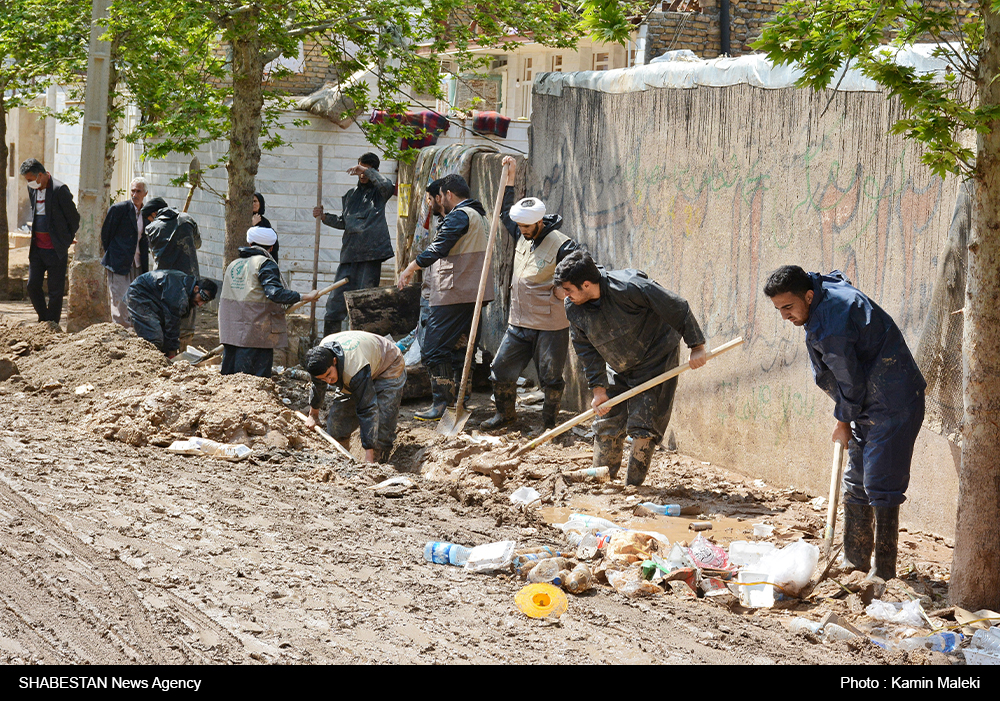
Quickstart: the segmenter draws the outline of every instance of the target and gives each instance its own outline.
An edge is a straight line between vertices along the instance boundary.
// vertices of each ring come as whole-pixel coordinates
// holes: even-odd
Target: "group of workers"
[[[496,412],[479,427],[494,432],[516,422],[516,380],[533,359],[543,393],[543,428],[557,425],[570,339],[586,377],[595,412],[593,463],[617,477],[630,441],[625,483],[641,486],[669,422],[677,383],[676,377],[608,409],[605,403],[681,363],[680,340],[688,347],[691,369],[707,364],[706,339],[688,302],[635,269],[607,270],[560,228],[563,220],[535,196],[514,201],[515,160],[503,158],[505,189],[500,217],[507,234],[516,240],[508,327],[490,368]],[[773,272],[763,289],[783,318],[803,328],[815,381],[835,402],[833,439],[848,447],[849,465],[844,475],[845,565],[868,571],[870,565],[883,579],[895,576],[899,505],[904,501],[914,444],[923,419],[925,382],[893,319],[837,271],[823,276],[790,264]],[[343,290],[377,286],[382,261],[392,256],[384,210],[394,185],[378,171],[378,157],[366,153],[350,171],[359,183],[345,195],[339,216],[317,207],[312,215],[345,232],[337,277],[351,280],[328,300],[323,339],[306,354],[306,368],[312,378],[307,425],[317,426],[328,386],[338,389],[327,416],[327,431],[344,444],[358,428],[367,461],[386,460],[393,446],[406,371],[402,353],[390,339],[362,331],[339,329],[345,314]],[[113,318],[171,355],[178,350],[182,320],[218,293],[217,283],[198,275],[196,250],[201,243],[193,220],[156,197],[144,204],[147,187],[141,177],[130,185],[130,200],[110,208],[102,233]],[[489,228],[485,209],[460,175],[450,174],[427,185],[426,200],[435,221],[433,242],[400,273],[398,285],[405,288],[420,269],[429,306],[422,330],[421,358],[431,377],[432,405],[414,418],[436,421],[454,404],[486,256]],[[284,285],[277,263],[277,234],[263,216],[264,202],[258,193],[246,245],[224,273],[219,308],[219,331],[224,350],[222,371],[270,376],[272,352],[287,340],[284,305],[318,299],[316,290],[301,295]],[[29,185],[33,216],[28,289],[40,321],[59,321],[67,250],[79,221],[69,190],[31,159],[20,168]],[[49,275],[49,305],[41,294],[41,275]],[[487,269],[485,305],[492,299],[492,269]]]

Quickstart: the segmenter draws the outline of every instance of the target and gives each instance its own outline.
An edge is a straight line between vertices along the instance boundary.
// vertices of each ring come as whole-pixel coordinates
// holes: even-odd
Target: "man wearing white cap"
[[[223,277],[223,287],[219,305],[219,325],[220,339],[224,347],[221,375],[243,373],[270,378],[274,348],[286,347],[288,339],[284,305],[289,305],[301,301],[313,302],[318,298],[316,289],[303,295],[285,286],[272,252],[278,236],[272,229],[264,227],[251,227],[247,232],[247,247],[239,248],[239,257],[227,267]]]
[[[512,424],[516,417],[516,381],[530,360],[534,360],[541,387],[544,391],[543,424],[545,428],[554,428],[564,387],[563,371],[568,354],[569,326],[563,303],[553,292],[553,275],[556,265],[567,255],[578,248],[578,244],[560,231],[562,217],[557,214],[547,214],[545,204],[538,198],[528,197],[514,203],[515,160],[507,155],[503,160],[507,175],[501,218],[507,231],[517,241],[511,284],[511,300],[508,327],[491,367],[491,377],[497,411],[495,416],[480,424],[483,430],[494,430]]]

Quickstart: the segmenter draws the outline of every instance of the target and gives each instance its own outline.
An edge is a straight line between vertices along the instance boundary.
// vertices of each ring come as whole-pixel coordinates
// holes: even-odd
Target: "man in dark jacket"
[[[545,204],[539,198],[525,198],[515,203],[513,184],[516,172],[516,161],[509,155],[502,160],[506,171],[506,185],[500,218],[506,231],[517,242],[512,276],[509,325],[491,366],[491,378],[497,411],[495,416],[481,424],[482,430],[493,430],[512,424],[516,417],[516,381],[530,360],[534,360],[544,398],[542,413],[544,428],[554,428],[565,383],[563,373],[568,352],[569,326],[562,299],[555,294],[553,276],[557,264],[578,247],[577,243],[561,232],[562,217],[557,214],[546,214]]]
[[[348,448],[351,434],[359,427],[366,462],[381,462],[389,457],[395,440],[399,409],[406,378],[405,360],[397,346],[388,338],[364,331],[346,331],[328,336],[307,352],[305,367],[313,378],[309,399],[310,413],[306,423],[309,428],[316,425],[328,384],[340,390],[331,404],[327,419],[327,432]]]
[[[898,512],[908,485],[913,448],[923,420],[925,382],[898,327],[886,312],[850,284],[839,270],[826,275],[805,271],[799,266],[782,266],[771,275],[763,290],[786,320],[806,329],[806,343],[816,384],[835,401],[833,441],[848,446],[849,464],[844,475],[844,564],[868,572],[874,548],[875,573],[886,580],[895,576],[898,534]]]
[[[350,168],[347,172],[358,177],[358,185],[343,196],[341,214],[324,213],[323,207],[314,207],[313,217],[321,218],[324,224],[330,227],[344,230],[335,280],[349,278],[349,283],[331,293],[327,301],[324,322],[324,336],[340,331],[341,323],[347,316],[344,293],[348,291],[377,287],[381,276],[381,263],[394,255],[390,240],[384,207],[395,191],[394,183],[378,172],[380,161],[377,155],[369,152],[362,155],[357,165]]]
[[[645,479],[655,447],[662,439],[670,418],[677,379],[669,380],[609,409],[600,406],[605,402],[679,365],[679,343],[682,337],[691,350],[689,363],[692,368],[702,367],[707,360],[704,335],[687,301],[652,281],[641,271],[630,269],[609,272],[597,266],[587,251],[578,250],[567,256],[556,268],[554,280],[566,296],[566,307],[574,348],[582,363],[593,395],[592,405],[598,417],[593,422],[595,437],[593,466],[608,466],[613,479],[621,466],[626,432],[633,440],[627,471],[627,484],[640,485]]]
[[[141,210],[151,219],[146,228],[150,251],[153,256],[153,270],[168,269],[177,270],[196,277],[200,275],[197,252],[201,245],[201,240],[197,224],[192,217],[168,207],[164,200],[156,198]],[[195,333],[197,310],[193,311],[182,320],[180,333],[182,346],[192,341]]]
[[[247,231],[246,240],[249,245],[239,249],[239,256],[225,270],[218,314],[220,340],[224,347],[221,375],[243,373],[270,378],[274,349],[286,346],[288,341],[285,306],[301,301],[314,302],[318,297],[316,289],[303,295],[286,287],[271,252],[278,238],[273,230],[260,227],[252,227]]]
[[[21,165],[19,171],[27,182],[32,213],[32,234],[29,253],[29,271],[27,291],[40,322],[50,321],[59,324],[65,287],[68,262],[68,250],[79,227],[80,217],[68,186],[52,177],[37,159],[27,159]],[[46,306],[42,283],[47,275],[48,303]]]
[[[165,201],[157,197],[142,210],[151,220],[146,227],[146,232],[149,242],[149,249],[153,257],[153,270],[167,269],[176,270],[199,277],[199,267],[196,250],[202,245],[197,223],[191,216],[168,207]]]
[[[217,292],[217,284],[209,279],[199,279],[176,270],[160,270],[140,274],[127,290],[126,305],[136,334],[152,343],[169,357],[173,357],[179,350],[179,328],[182,319],[198,307],[213,299]]]
[[[139,275],[148,271],[148,240],[144,234],[146,220],[141,214],[143,202],[148,192],[148,186],[145,178],[135,178],[130,185],[130,200],[112,205],[109,209],[102,226],[101,239],[104,254],[100,263],[107,269],[107,281],[112,322],[128,328],[132,327],[124,299],[129,286]]]
[[[417,420],[438,420],[443,416],[449,404],[454,404],[461,375],[485,258],[489,229],[482,204],[471,198],[468,184],[460,175],[450,174],[436,181],[439,194],[434,197],[435,212],[445,215],[438,227],[436,238],[401,274],[398,283],[399,290],[406,287],[418,269],[428,268],[430,307],[421,348],[421,360],[431,376],[432,405],[428,410],[414,414]],[[493,299],[493,273],[489,267],[484,304]],[[478,338],[482,323],[475,331]]]

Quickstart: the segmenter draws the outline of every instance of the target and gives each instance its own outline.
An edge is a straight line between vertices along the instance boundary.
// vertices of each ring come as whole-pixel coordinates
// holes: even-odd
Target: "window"
[[[555,55],[552,57],[552,61],[551,72],[562,72],[563,68],[563,59],[562,55]]]
[[[595,53],[593,56],[593,70],[598,71],[609,70],[609,53],[605,52],[606,53]]]

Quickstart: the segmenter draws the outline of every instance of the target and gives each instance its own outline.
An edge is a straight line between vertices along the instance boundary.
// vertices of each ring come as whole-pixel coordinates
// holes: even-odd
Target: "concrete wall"
[[[266,215],[279,234],[280,246],[279,262],[289,284],[296,290],[305,291],[311,288],[316,222],[311,213],[316,201],[318,145],[324,145],[323,193],[325,211],[340,212],[342,195],[358,181],[345,173],[363,152],[373,150],[358,126],[342,129],[325,119],[296,111],[284,114],[285,137],[291,144],[262,155],[256,186],[266,200]],[[221,167],[205,173],[206,188],[196,191],[189,212],[198,222],[203,242],[199,257],[202,273],[219,279],[223,273],[224,210],[220,196],[226,192],[226,170]],[[187,171],[191,157],[175,154],[158,161],[139,161],[135,170],[149,180],[151,195],[164,197],[171,206],[181,207],[187,194],[186,188],[171,186],[169,181]],[[338,262],[342,231],[323,226],[321,232],[319,280],[321,285],[333,283]],[[505,152],[527,151],[528,122],[512,122],[506,140],[494,138],[497,146]],[[491,143],[453,125],[438,143],[442,145],[453,143],[484,144]],[[215,142],[197,153],[203,169],[226,154],[228,142]],[[392,198],[386,208],[390,236],[396,230],[397,200]],[[394,160],[382,163],[381,172],[395,180],[397,165]],[[394,262],[391,258],[383,267],[383,282],[394,280]],[[291,120],[306,119],[306,126],[294,126]]]
[[[683,375],[671,424],[681,451],[742,472],[824,495],[828,492],[833,403],[812,381],[802,330],[782,321],[761,290],[768,273],[781,264],[795,263],[809,270],[841,270],[895,318],[913,349],[924,321],[955,198],[956,183],[935,178],[919,163],[920,150],[886,130],[903,113],[898,103],[877,93],[837,93],[823,118],[828,95],[792,89],[768,90],[741,85],[726,88],[668,89],[613,95],[573,88],[556,97],[535,93],[529,189],[566,218],[565,230],[578,236],[607,268],[637,267],[689,300],[713,348],[741,334],[748,343],[701,370]],[[918,441],[903,521],[949,536],[953,531],[957,490],[958,450],[937,434],[924,430]],[[566,394],[581,407],[588,394],[577,369]]]

